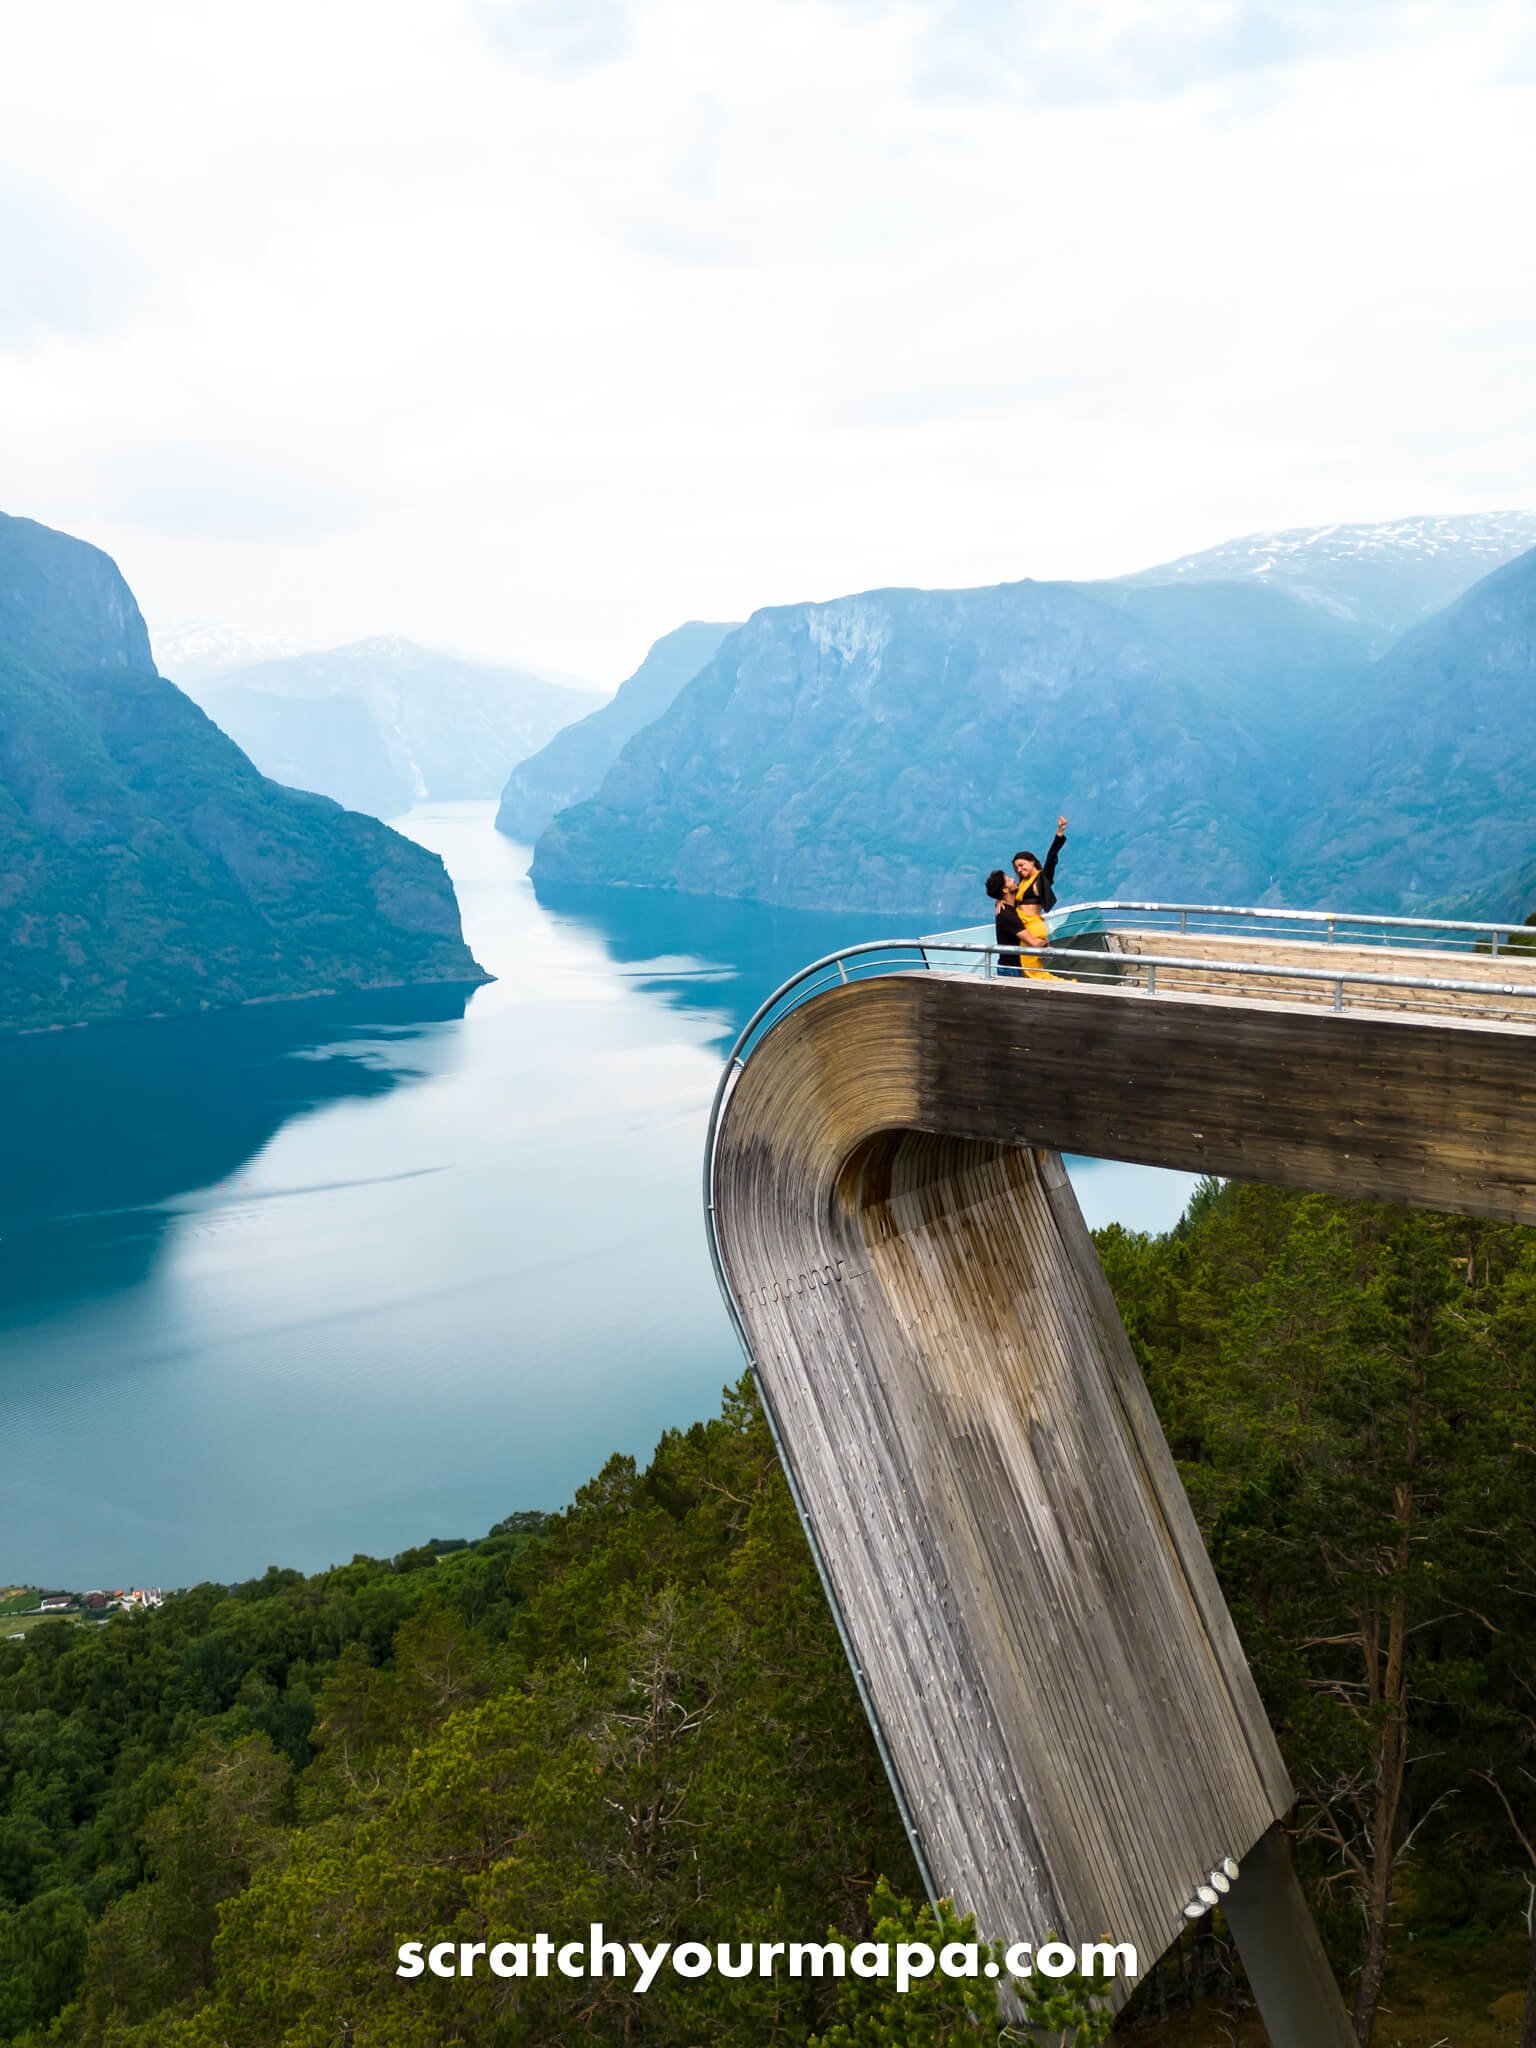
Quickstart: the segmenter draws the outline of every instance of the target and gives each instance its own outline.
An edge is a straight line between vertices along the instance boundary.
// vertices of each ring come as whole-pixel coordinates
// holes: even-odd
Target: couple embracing
[[[1001,868],[988,875],[985,888],[994,905],[994,922],[1000,950],[998,972],[1004,976],[1043,979],[1052,978],[1038,960],[1028,957],[1049,947],[1049,934],[1044,915],[1055,905],[1054,876],[1067,831],[1067,818],[1058,816],[1056,833],[1043,864],[1033,852],[1022,851],[1013,855],[1011,878]]]

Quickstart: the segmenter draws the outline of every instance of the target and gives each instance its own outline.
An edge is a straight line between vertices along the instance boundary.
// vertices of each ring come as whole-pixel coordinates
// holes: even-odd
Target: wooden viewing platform
[[[1512,929],[1096,905],[1054,919],[1053,981],[996,978],[996,949],[965,936],[855,949],[807,971],[752,1020],[721,1082],[705,1169],[712,1246],[926,1883],[975,1915],[986,1938],[1133,1941],[1144,1971],[1172,1941],[1225,1858],[1244,1868],[1224,1902],[1276,2047],[1353,2039],[1273,1826],[1294,1796],[1175,1468],[1059,1156],[1064,1151],[1536,1223],[1536,955],[1511,949]]]

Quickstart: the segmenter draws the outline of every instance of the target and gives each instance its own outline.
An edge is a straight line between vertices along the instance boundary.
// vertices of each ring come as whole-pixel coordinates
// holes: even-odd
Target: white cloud
[[[965,95],[1007,92],[1047,104],[1069,105],[1180,94],[1205,84],[1253,80],[1331,55],[1434,35],[1445,11],[1432,0],[1208,0],[1037,0],[1025,7],[1012,0],[927,0],[918,84],[922,91]],[[1461,16],[1496,8],[1498,0],[1461,0]],[[844,0],[862,10],[871,0]]]
[[[0,30],[0,262],[29,281],[28,317],[0,325],[0,502],[111,548],[155,621],[220,616],[312,641],[394,630],[615,679],[671,624],[874,584],[1111,572],[1259,527],[1531,501],[1536,495],[1530,342],[1536,287],[1524,249],[1536,120],[1523,5],[1386,0],[1354,10],[1175,0],[1022,8],[965,0],[570,0],[329,0],[134,9],[81,0],[69,9],[8,10]]]
[[[142,279],[120,243],[43,184],[11,168],[0,166],[0,250],[4,267],[0,298],[0,348],[26,347],[48,334],[91,333],[116,324],[124,305],[132,301]]]
[[[553,69],[579,71],[618,59],[628,53],[633,38],[635,0],[476,0],[475,19],[492,46],[519,60],[543,61]]]

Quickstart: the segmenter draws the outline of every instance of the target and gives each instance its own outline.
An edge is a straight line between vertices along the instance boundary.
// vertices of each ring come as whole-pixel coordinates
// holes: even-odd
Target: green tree
[[[848,1959],[838,1983],[834,2017],[824,2032],[811,2036],[806,2048],[958,2048],[958,2044],[1018,2040],[1028,2038],[1043,2048],[1093,2048],[1108,2037],[1112,2017],[1101,1987],[1082,1977],[1008,1979],[1001,1942],[980,1942],[973,1916],[960,1916],[948,1899],[933,1905],[897,1895],[882,1878],[871,1900],[868,1941],[884,1952],[892,1967],[899,1951],[925,1950],[931,1959],[925,1974],[915,1974],[905,1989],[890,1975],[861,1977],[853,1966],[855,1945],[833,1928],[831,1938]],[[955,1958],[964,1967],[975,1961],[976,1974],[949,1976],[940,1965],[945,1949],[964,1951]],[[1002,1988],[1006,1983],[1015,2010],[1012,2018],[1005,2012]]]
[[[130,2025],[192,2001],[212,1984],[214,1939],[221,1905],[247,1886],[255,1872],[284,1854],[292,1805],[292,1770],[264,1735],[254,1734],[232,1743],[209,1736],[178,1774],[173,1796],[153,1812],[144,1828],[150,1879],[110,1905],[93,1932],[80,2000],[63,2025],[64,2038],[96,2039],[114,2017]]]
[[[1350,1918],[1326,1913],[1328,1894],[1338,1894],[1360,1931],[1354,1944],[1356,2034],[1369,2042],[1386,1978],[1394,1903],[1408,1864],[1432,1844],[1443,1844],[1478,1767],[1506,1751],[1530,1711],[1530,1602],[1510,1578],[1509,1557],[1535,1551],[1536,1323],[1525,1277],[1531,1257],[1529,1233],[1418,1212],[1235,1186],[1207,1193],[1186,1228],[1165,1245],[1112,1240],[1104,1254],[1302,1800],[1296,1822],[1322,1890],[1326,1916],[1337,1939],[1348,1940]]]

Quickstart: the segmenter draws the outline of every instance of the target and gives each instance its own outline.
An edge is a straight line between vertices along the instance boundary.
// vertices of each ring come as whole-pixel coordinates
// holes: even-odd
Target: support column
[[[1355,2034],[1298,1880],[1283,1827],[1277,1822],[1244,1857],[1240,1875],[1222,1904],[1273,2048],[1357,2048]]]

